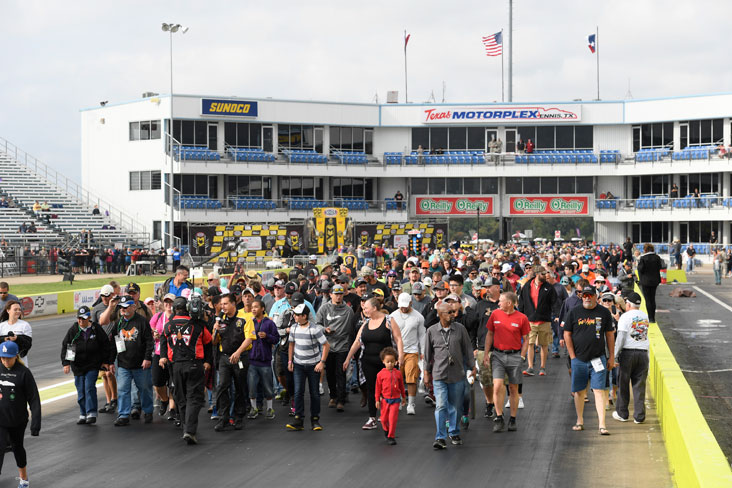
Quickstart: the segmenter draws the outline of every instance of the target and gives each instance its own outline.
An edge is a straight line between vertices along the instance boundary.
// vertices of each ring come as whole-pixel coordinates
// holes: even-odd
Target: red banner
[[[529,196],[521,197],[518,196],[514,197],[510,197],[509,210],[509,215],[589,215],[589,197],[585,196],[545,196]]]
[[[457,216],[475,216],[479,210],[481,215],[493,215],[493,197],[416,197],[415,200],[416,215],[425,216],[439,215],[448,216],[452,215]]]

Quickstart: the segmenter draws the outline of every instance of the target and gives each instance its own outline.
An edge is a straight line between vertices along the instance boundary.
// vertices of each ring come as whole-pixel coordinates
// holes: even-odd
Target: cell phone
[[[611,310],[613,315],[617,313],[617,309],[615,305],[613,305]]]

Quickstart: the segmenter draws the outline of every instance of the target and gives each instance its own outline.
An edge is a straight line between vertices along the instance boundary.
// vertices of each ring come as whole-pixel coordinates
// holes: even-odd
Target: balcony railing
[[[670,211],[682,209],[704,209],[708,210],[724,208],[728,209],[732,207],[732,197],[723,197],[715,193],[708,193],[697,196],[689,195],[679,198],[673,198],[663,195],[646,195],[633,199],[622,199],[618,198],[606,199],[596,199],[595,206],[597,210],[630,211],[650,210],[659,211]]]
[[[183,211],[196,211],[200,210],[229,212],[240,211],[267,211],[282,212],[302,210],[309,211],[315,208],[324,208],[328,207],[345,208],[353,212],[395,213],[404,212],[408,210],[406,201],[397,202],[395,199],[369,200],[353,198],[338,198],[325,200],[303,197],[293,197],[282,199],[269,199],[247,196],[234,196],[223,199],[210,198],[203,196],[181,195],[180,197],[176,195],[176,207]]]

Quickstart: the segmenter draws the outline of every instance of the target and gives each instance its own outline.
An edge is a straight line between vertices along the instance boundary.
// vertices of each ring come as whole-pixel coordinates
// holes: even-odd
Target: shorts
[[[405,353],[404,358],[404,364],[401,368],[403,372],[404,378],[404,382],[407,384],[414,384],[418,383],[420,374],[419,363],[419,353]]]
[[[542,322],[540,323],[532,323],[530,326],[530,331],[528,340],[530,344],[537,344],[541,346],[547,346],[551,343],[552,339],[552,331],[550,322]]]
[[[491,353],[491,361],[492,375],[494,380],[503,380],[507,375],[509,384],[521,384],[523,376],[522,373],[523,360],[521,358],[520,353],[506,353],[495,350]]]
[[[609,386],[608,383],[608,372],[606,368],[606,358],[602,357],[600,359],[605,367],[602,371],[596,372],[589,361],[586,362],[575,358],[571,360],[571,372],[572,392],[578,392],[586,389],[589,381],[592,390],[607,390]]]
[[[171,363],[167,363],[166,368],[161,368],[159,364],[160,356],[158,355],[154,355],[152,361],[151,367],[152,385],[155,387],[162,387],[167,386],[170,377],[169,368],[171,367]]]
[[[486,366],[483,365],[483,360],[485,356],[485,351],[478,350],[476,358],[476,364],[478,364],[479,370],[479,381],[483,387],[492,387],[493,383],[492,369],[491,364],[491,354],[489,351],[489,356],[488,365]]]

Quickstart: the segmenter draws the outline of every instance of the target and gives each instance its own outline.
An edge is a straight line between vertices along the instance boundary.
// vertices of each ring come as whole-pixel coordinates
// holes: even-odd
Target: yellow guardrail
[[[691,487],[711,488],[732,487],[732,471],[720,447],[702,414],[695,397],[678,364],[656,323],[652,323],[649,330],[650,352],[650,365],[648,384],[656,405],[675,486],[686,488]],[[681,271],[684,276],[678,282],[686,282],[685,272]],[[645,298],[641,307],[645,312]],[[642,296],[637,286],[636,291]]]

